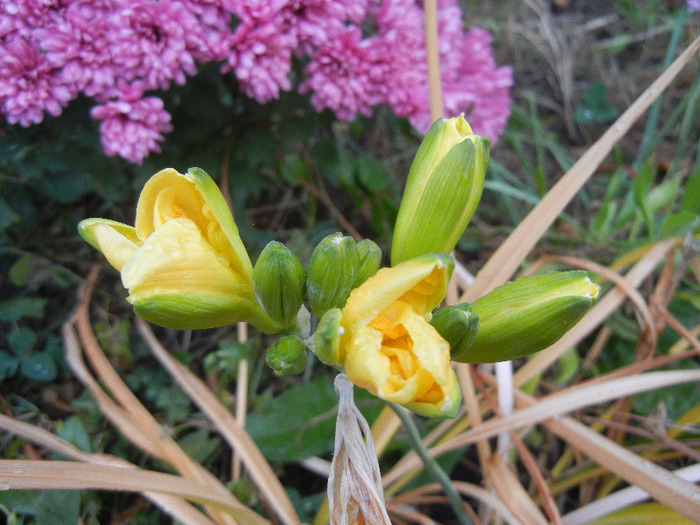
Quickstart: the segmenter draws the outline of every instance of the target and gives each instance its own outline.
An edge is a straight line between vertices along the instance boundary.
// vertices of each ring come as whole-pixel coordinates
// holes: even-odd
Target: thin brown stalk
[[[425,16],[424,23],[426,54],[426,58],[428,73],[430,109],[430,115],[433,122],[438,119],[443,117],[443,106],[440,71],[438,26],[437,15],[437,0],[425,0],[424,5],[424,10]]]
[[[207,414],[225,439],[239,454],[248,471],[267,501],[272,506],[271,510],[278,516],[282,523],[295,525],[300,523],[293,506],[283,487],[260,451],[247,433],[241,427],[229,411],[206,386],[202,380],[171,356],[154,335],[145,321],[137,318],[136,325],[139,332],[155,357],[201,410]]]
[[[248,359],[244,358],[239,361],[236,388],[236,404],[235,408],[236,420],[241,427],[245,429],[245,423],[247,411],[248,393]],[[241,476],[242,466],[241,459],[234,449],[232,459],[232,480],[239,480]],[[247,323],[237,323],[237,339],[239,344],[245,343],[248,339],[248,327]]]

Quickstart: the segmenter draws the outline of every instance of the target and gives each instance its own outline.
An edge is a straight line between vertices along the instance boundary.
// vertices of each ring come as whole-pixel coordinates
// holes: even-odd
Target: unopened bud
[[[320,318],[329,308],[342,308],[354,285],[359,260],[357,246],[353,238],[336,233],[326,237],[317,245],[312,254],[307,275],[307,293],[312,312]]]
[[[582,318],[594,304],[599,292],[599,286],[590,280],[586,271],[567,271],[538,276],[522,277],[497,288],[472,304],[473,310],[480,318],[480,327],[470,351],[464,358],[464,362],[483,363],[509,360],[520,358],[548,347],[556,342]]]
[[[305,295],[305,284],[303,267],[295,255],[283,244],[272,240],[263,250],[258,259],[253,272],[253,285],[256,299],[268,315],[275,321],[284,327],[288,327],[295,324],[298,312],[303,302]]]
[[[369,239],[365,239],[357,243],[358,257],[359,260],[354,283],[352,288],[356,288],[366,281],[370,277],[377,273],[381,264],[382,252],[378,245],[373,241]]]
[[[438,332],[450,345],[451,360],[464,361],[468,351],[471,347],[476,337],[480,322],[478,315],[474,313],[471,305],[467,303],[462,303],[441,308],[434,313],[430,323]]]
[[[302,341],[297,336],[289,335],[282,338],[275,343],[267,350],[265,359],[267,364],[272,368],[275,374],[279,376],[302,373],[305,369],[307,358],[306,347]]]
[[[454,248],[475,211],[482,194],[485,174],[490,156],[490,139],[475,134],[463,116],[453,118],[437,120],[429,130],[417,152],[410,169],[396,222],[391,252],[391,265],[428,253],[449,253]]]
[[[315,352],[318,358],[324,363],[330,365],[338,365],[340,360],[339,349],[340,337],[344,332],[344,328],[341,326],[342,316],[341,310],[337,308],[327,310],[321,318],[314,336]]]

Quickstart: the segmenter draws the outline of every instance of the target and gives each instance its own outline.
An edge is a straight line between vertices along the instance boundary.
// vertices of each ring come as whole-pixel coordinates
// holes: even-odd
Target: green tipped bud
[[[373,241],[368,238],[357,243],[358,255],[359,261],[353,288],[356,288],[366,281],[370,277],[377,273],[381,264],[382,252],[378,245]]]
[[[314,336],[315,350],[317,357],[324,363],[330,365],[335,365],[339,364],[340,358],[339,348],[340,336],[344,333],[344,329],[341,325],[342,317],[341,309],[334,308],[329,310],[321,317]]]
[[[265,359],[267,364],[272,368],[275,374],[279,376],[300,374],[304,371],[307,359],[306,347],[301,339],[295,336],[290,335],[281,338],[267,350]]]
[[[429,253],[449,253],[454,248],[474,213],[482,194],[485,174],[490,154],[490,139],[474,135],[463,115],[455,118],[437,120],[429,130],[417,152],[409,172],[395,227],[391,253],[391,266],[417,256]]]
[[[305,284],[303,267],[295,255],[283,244],[273,240],[265,247],[260,255],[253,271],[253,286],[256,299],[268,315],[275,321],[284,327],[290,327],[296,323],[297,314],[303,302],[305,295]]]
[[[599,293],[599,286],[590,280],[586,271],[569,271],[531,277],[522,277],[497,288],[472,304],[473,310],[480,318],[480,327],[471,349],[463,361],[472,363],[483,363],[516,359],[549,347],[557,341],[583,317],[593,305]]]
[[[359,259],[357,246],[353,238],[336,233],[326,237],[317,245],[312,254],[309,266],[307,280],[307,287],[308,297],[312,312],[320,318],[329,308],[342,308],[354,285]]]
[[[475,340],[480,324],[480,320],[478,315],[474,313],[471,305],[467,303],[463,303],[445,307],[438,310],[434,313],[430,323],[438,332],[450,345],[450,349],[451,359],[458,361],[465,361],[465,356]]]

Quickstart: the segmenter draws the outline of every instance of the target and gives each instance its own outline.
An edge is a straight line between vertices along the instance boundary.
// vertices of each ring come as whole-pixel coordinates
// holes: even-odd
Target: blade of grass
[[[125,460],[105,454],[97,454],[84,452],[65,440],[39,427],[4,416],[0,414],[0,429],[30,441],[58,454],[74,460],[93,464],[117,466],[123,468],[138,468]],[[180,497],[147,491],[143,495],[171,515],[184,523],[195,525],[215,525],[212,521],[189,503]]]
[[[216,508],[223,512],[231,513],[244,523],[252,525],[270,525],[269,521],[263,518],[241,503],[231,506],[230,499],[211,491],[208,487],[176,475],[119,466],[103,465],[66,461],[0,460],[0,478],[5,489],[38,489],[85,490],[89,489],[146,492],[157,492],[181,497]]]
[[[461,296],[461,301],[472,302],[507,281],[560,213],[585,183],[619,140],[625,135],[632,125],[677,75],[700,47],[700,38],[697,38],[638,98],[549,191],[540,202],[501,245],[477,275],[473,285]]]
[[[431,455],[436,456],[481,440],[491,438],[500,432],[538,423],[546,419],[555,418],[572,411],[588,406],[618,399],[622,393],[629,395],[683,383],[700,381],[700,370],[684,370],[682,371],[652,372],[604,381],[597,381],[578,387],[571,387],[565,391],[539,399],[536,405],[515,412],[510,416],[502,418],[494,418],[441,444],[429,449]],[[420,464],[415,458],[411,461],[405,461],[391,469],[384,477],[384,485],[389,485]],[[516,390],[516,402],[520,393]]]

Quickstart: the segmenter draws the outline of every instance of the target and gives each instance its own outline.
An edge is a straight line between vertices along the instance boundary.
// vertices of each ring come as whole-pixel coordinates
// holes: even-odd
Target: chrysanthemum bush
[[[329,108],[339,119],[351,121],[358,115],[369,115],[376,106],[386,106],[424,133],[430,124],[422,6],[414,0],[298,0],[252,1],[163,0],[155,2],[103,0],[96,2],[85,0],[8,0],[0,10],[0,112],[8,123],[27,127],[57,115],[80,94],[95,101],[90,114],[98,122],[104,152],[138,164],[152,152],[159,152],[159,144],[174,127],[160,94],[174,84],[183,85],[204,63],[218,63],[222,74],[234,76],[242,93],[262,104],[278,97],[282,91],[296,90],[310,96],[311,103],[318,112]],[[445,114],[449,116],[466,113],[476,132],[495,140],[502,133],[509,114],[511,68],[497,66],[490,45],[490,32],[476,27],[466,31],[456,0],[442,0],[438,7]]]

